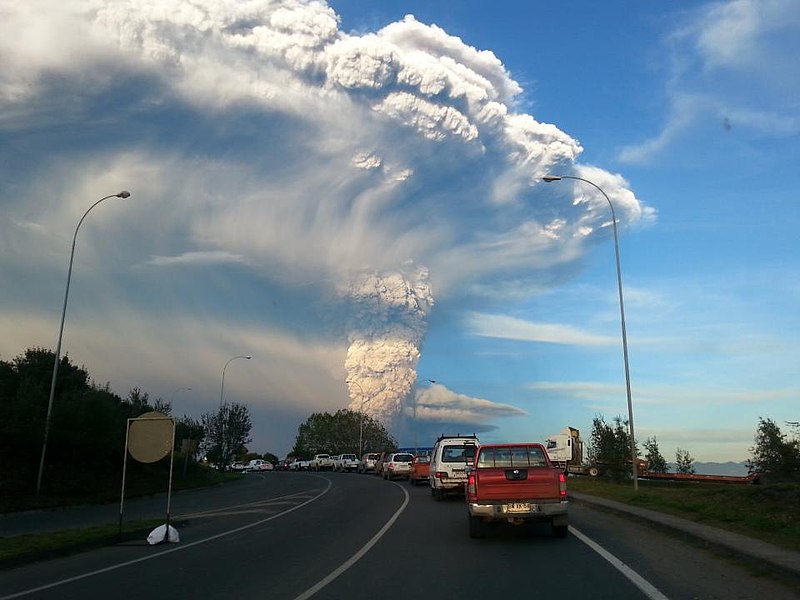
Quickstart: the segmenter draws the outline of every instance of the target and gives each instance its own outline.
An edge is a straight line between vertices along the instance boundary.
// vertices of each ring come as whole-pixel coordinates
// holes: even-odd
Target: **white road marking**
[[[670,600],[666,596],[622,561],[613,555],[591,539],[574,528],[571,525],[568,530],[576,537],[610,563],[627,578],[651,600]]]
[[[394,523],[407,506],[410,500],[409,495],[405,488],[395,482],[391,482],[395,485],[402,491],[405,497],[401,506],[376,534],[359,550],[355,554],[327,576],[313,586],[297,596],[294,600],[306,600],[322,589],[355,564],[361,558],[381,539]]]
[[[169,554],[181,551],[255,527],[299,509],[325,495],[333,487],[330,479],[318,477],[326,481],[327,485],[323,491],[298,505],[264,519],[193,542],[181,545],[136,559],[116,564],[100,569],[16,593],[0,597],[0,600],[9,600],[22,597],[69,583],[112,571]]]

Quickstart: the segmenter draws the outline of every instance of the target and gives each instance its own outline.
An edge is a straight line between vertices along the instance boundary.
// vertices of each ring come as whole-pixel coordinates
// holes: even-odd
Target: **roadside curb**
[[[786,573],[800,577],[800,552],[785,549],[747,536],[702,524],[678,517],[582,493],[569,492],[569,499],[599,506],[621,513],[628,514],[689,535],[697,539],[744,557],[762,561]]]

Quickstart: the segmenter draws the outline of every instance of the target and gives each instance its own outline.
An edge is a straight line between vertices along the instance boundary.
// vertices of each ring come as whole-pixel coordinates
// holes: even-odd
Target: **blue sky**
[[[800,271],[797,241],[800,77],[795,64],[800,48],[800,10],[792,0],[674,3],[584,2],[219,2],[160,2],[73,3],[68,7],[0,2],[0,140],[0,357],[9,360],[33,345],[55,347],[71,236],[82,213],[98,198],[129,188],[131,199],[107,201],[92,212],[80,230],[64,339],[67,355],[123,396],[134,385],[173,403],[174,414],[198,417],[218,406],[222,367],[231,356],[252,355],[227,367],[224,399],[248,403],[255,422],[251,450],[286,454],[302,421],[313,411],[361,407],[388,422],[404,445],[445,431],[477,431],[483,440],[541,440],[569,424],[588,436],[593,416],[627,416],[613,248],[608,207],[591,186],[571,181],[542,184],[545,173],[582,176],[603,187],[617,209],[637,439],[655,436],[668,461],[679,446],[700,461],[745,460],[760,417],[797,422]]]

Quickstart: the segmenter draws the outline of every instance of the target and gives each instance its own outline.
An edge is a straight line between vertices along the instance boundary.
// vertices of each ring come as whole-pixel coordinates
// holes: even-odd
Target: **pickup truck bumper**
[[[467,504],[470,516],[483,517],[488,520],[516,520],[520,519],[531,520],[553,520],[557,525],[562,519],[565,525],[568,514],[568,501],[552,502],[540,502],[532,501],[511,503],[498,501],[497,502],[477,503],[471,502]],[[519,504],[528,504],[528,510],[520,510]]]

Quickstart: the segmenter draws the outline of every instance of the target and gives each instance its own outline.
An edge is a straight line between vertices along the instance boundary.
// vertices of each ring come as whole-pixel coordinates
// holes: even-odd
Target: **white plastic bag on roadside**
[[[150,545],[158,544],[167,541],[171,543],[177,543],[180,541],[178,531],[173,527],[169,525],[169,534],[168,539],[165,539],[166,529],[166,525],[161,525],[157,527],[148,535],[147,540]]]

